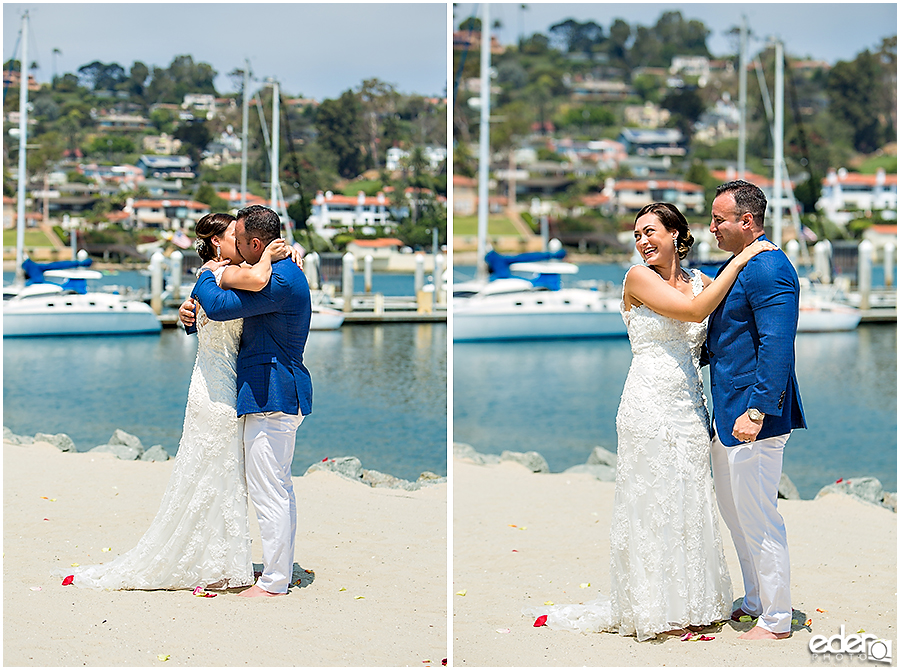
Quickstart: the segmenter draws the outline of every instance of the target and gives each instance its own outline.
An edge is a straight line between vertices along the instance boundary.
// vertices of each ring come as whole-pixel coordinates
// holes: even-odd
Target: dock
[[[894,308],[880,308],[864,310],[862,312],[861,324],[884,323],[897,323],[897,307]]]

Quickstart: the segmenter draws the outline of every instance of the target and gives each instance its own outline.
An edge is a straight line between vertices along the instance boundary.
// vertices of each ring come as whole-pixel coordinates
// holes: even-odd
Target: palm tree
[[[524,39],[524,33],[523,20],[524,12],[528,10],[528,4],[520,4],[519,9],[519,47],[521,50],[521,46]]]
[[[59,48],[53,48],[52,53],[53,57],[52,64],[52,78],[51,83],[53,88],[55,85],[55,81],[57,77],[56,62],[56,56],[63,54]]]

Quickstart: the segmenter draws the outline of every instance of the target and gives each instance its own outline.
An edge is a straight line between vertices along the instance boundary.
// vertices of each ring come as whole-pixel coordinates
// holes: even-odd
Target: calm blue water
[[[425,469],[446,476],[447,412],[447,327],[443,324],[389,324],[381,325],[346,325],[336,332],[312,331],[304,358],[314,380],[314,410],[298,431],[292,472],[299,476],[313,463],[328,457],[356,455],[365,467],[413,480]],[[188,386],[197,348],[197,339],[176,328],[153,336],[89,338],[47,338],[3,340],[3,424],[18,434],[67,432],[81,452],[105,443],[117,427],[138,436],[146,447],[161,443],[171,454],[176,453],[182,429]],[[386,292],[394,285],[394,295],[412,295],[412,276],[387,275],[373,279],[373,289]],[[106,283],[145,286],[139,273],[122,273],[104,278]]]
[[[484,343],[455,343],[453,350],[453,440],[470,444],[483,453],[538,450],[554,472],[585,462],[595,444],[616,451],[615,417],[631,358],[629,342],[624,338],[616,340]],[[785,450],[784,469],[805,499],[814,497],[820,488],[842,477],[876,476],[888,490],[897,490],[897,325],[865,325],[850,333],[799,334],[797,341],[797,373],[809,430],[795,430]],[[578,278],[621,282],[625,267],[583,265]],[[455,268],[456,279],[473,274],[472,268]]]

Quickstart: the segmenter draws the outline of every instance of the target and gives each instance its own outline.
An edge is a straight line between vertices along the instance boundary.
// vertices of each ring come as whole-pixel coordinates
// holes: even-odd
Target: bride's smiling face
[[[647,213],[636,221],[634,231],[636,249],[647,264],[651,265],[670,260],[676,253],[676,244],[677,232],[667,230],[657,216],[652,213]]]
[[[235,222],[232,221],[222,235],[212,237],[213,242],[219,246],[222,260],[230,260],[233,265],[237,265],[243,262],[243,258],[237,250],[235,234]]]

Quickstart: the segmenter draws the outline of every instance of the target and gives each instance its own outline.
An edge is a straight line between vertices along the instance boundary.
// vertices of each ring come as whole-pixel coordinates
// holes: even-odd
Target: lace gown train
[[[103,589],[192,589],[196,587],[234,588],[253,584],[247,498],[241,430],[236,413],[236,360],[242,327],[242,320],[218,322],[207,319],[201,308],[198,315],[198,352],[190,383],[182,436],[171,475],[156,517],[136,546],[108,563],[76,568],[65,572],[74,575],[75,586]]]
[[[610,533],[611,596],[586,603],[526,609],[532,616],[548,615],[548,627],[585,632],[607,631],[649,639],[661,632],[690,625],[703,625],[729,617],[732,601],[731,583],[722,547],[709,464],[709,417],[699,369],[699,353],[706,334],[706,323],[687,323],[659,315],[644,305],[621,311],[627,327],[633,355],[617,415],[618,451],[614,507]],[[694,270],[692,280],[694,296],[703,289],[701,274]]]

